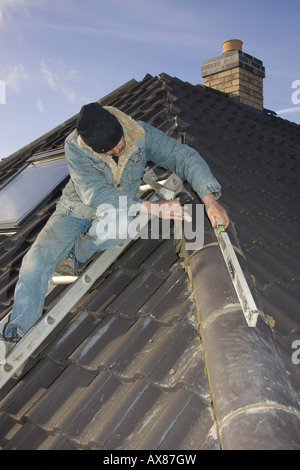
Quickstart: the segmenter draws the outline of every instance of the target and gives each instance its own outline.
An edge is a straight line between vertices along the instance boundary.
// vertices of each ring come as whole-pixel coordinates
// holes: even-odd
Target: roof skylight
[[[37,206],[41,204],[54,189],[67,177],[68,173],[67,163],[65,158],[47,159],[41,154],[39,159],[34,158],[27,162],[27,165],[4,185],[0,189],[0,229],[2,230],[18,228]]]

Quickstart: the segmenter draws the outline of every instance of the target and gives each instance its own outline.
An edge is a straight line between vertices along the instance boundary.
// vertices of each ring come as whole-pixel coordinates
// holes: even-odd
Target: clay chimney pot
[[[242,50],[243,41],[236,39],[230,39],[228,40],[227,40],[222,43],[223,49],[223,54],[224,54],[231,51],[238,50]]]

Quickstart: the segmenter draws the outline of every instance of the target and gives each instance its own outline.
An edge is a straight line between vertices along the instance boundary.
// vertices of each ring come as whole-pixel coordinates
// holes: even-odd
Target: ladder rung
[[[53,285],[67,284],[71,284],[75,282],[78,278],[78,276],[57,275],[52,275],[50,279],[50,283]]]

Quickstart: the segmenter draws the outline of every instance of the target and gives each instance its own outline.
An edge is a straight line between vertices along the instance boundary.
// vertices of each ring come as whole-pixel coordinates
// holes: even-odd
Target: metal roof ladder
[[[60,283],[71,284],[66,291],[49,311],[43,315],[39,321],[23,336],[21,341],[11,350],[6,359],[0,360],[0,389],[17,373],[20,368],[37,349],[64,318],[77,303],[93,285],[100,276],[101,276],[132,242],[132,238],[129,238],[121,244],[108,248],[95,259],[85,270],[79,277],[61,276],[57,277],[55,272],[50,281],[48,293],[55,287],[54,283]],[[162,197],[170,199],[174,197],[182,188],[182,182],[174,173],[161,184],[157,183],[156,192],[150,199],[153,203]],[[8,320],[9,314],[0,323],[0,329],[2,332]],[[140,233],[148,225],[149,219],[145,219],[144,225],[140,225]]]

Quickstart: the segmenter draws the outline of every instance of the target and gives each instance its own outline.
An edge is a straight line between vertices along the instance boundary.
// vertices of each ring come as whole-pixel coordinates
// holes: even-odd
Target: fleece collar
[[[142,138],[145,132],[143,128],[138,125],[132,118],[116,108],[111,106],[107,106],[103,108],[105,108],[117,118],[123,128],[125,141],[126,145],[124,154],[118,158],[118,163],[116,163],[112,157],[101,153],[95,152],[91,147],[84,143],[83,139],[79,135],[77,140],[78,146],[81,148],[87,149],[94,155],[98,157],[103,161],[109,166],[111,170],[116,183],[120,181],[124,168],[134,149],[137,141]]]

